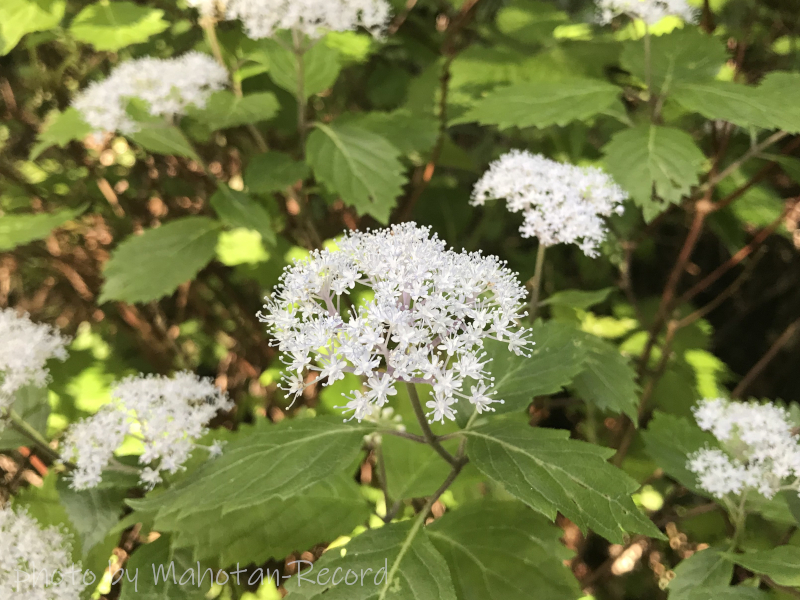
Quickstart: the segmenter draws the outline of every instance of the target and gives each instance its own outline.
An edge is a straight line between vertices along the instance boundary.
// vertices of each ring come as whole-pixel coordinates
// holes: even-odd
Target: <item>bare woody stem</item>
[[[441,457],[454,467],[459,461],[443,447],[436,436],[432,431],[422,408],[414,383],[406,383],[411,403],[418,421],[422,429],[425,440]]]

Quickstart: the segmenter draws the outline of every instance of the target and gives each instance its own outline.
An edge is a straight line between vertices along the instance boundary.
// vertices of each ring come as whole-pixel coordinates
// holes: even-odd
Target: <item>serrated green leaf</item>
[[[82,554],[84,558],[97,546],[103,542],[119,520],[124,508],[123,501],[126,496],[126,488],[115,488],[107,486],[79,491],[70,488],[68,480],[61,478],[57,484],[61,504],[78,534],[80,538]]]
[[[765,575],[779,585],[794,587],[800,587],[800,546],[784,545],[770,549],[742,554],[724,553],[725,558],[757,574]]]
[[[50,406],[48,400],[48,391],[44,388],[39,388],[29,385],[18,390],[15,394],[15,399],[11,407],[23,420],[40,434],[45,435],[47,431],[47,423],[50,412]],[[7,424],[4,429],[0,430],[0,450],[16,449],[21,446],[28,446],[32,443],[29,438],[16,431]]]
[[[86,205],[73,209],[63,209],[54,213],[26,214],[13,214],[0,217],[0,251],[6,251],[33,241],[45,238],[55,229],[86,211]]]
[[[246,193],[234,190],[221,183],[217,191],[211,196],[210,203],[223,222],[234,228],[245,228],[257,231],[265,242],[269,244],[275,244],[275,234],[269,213],[265,207]]]
[[[200,568],[201,574],[205,576],[201,584],[198,580],[199,565],[192,561],[187,551],[172,548],[170,536],[163,535],[154,541],[137,548],[125,566],[128,577],[123,577],[122,589],[119,598],[123,600],[204,600],[210,588],[210,580],[211,574]],[[193,579],[189,579],[189,571],[193,572]],[[138,577],[135,582],[131,581],[137,573]]]
[[[467,454],[481,472],[500,484],[510,493],[553,521],[559,511],[585,531],[590,528],[610,541],[621,544],[625,533],[640,533],[659,538],[664,537],[653,524],[634,504],[630,496],[639,487],[638,483],[607,462],[614,450],[583,442],[568,439],[569,431],[533,428],[524,423],[503,418],[467,431]]]
[[[760,96],[768,111],[770,116],[776,127],[791,133],[800,133],[800,107],[795,100],[800,92],[800,73],[792,72],[773,71],[766,75],[758,88]],[[781,158],[791,158],[782,155]]]
[[[712,80],[728,59],[728,53],[725,46],[725,41],[703,32],[697,28],[683,28],[674,30],[668,34],[651,37],[651,83],[656,88],[667,94],[674,83]],[[646,78],[645,69],[645,56],[642,39],[625,42],[620,59],[621,66],[644,82]]]
[[[510,127],[536,127],[541,128],[553,125],[564,126],[572,121],[586,119],[608,109],[620,96],[620,88],[601,80],[589,79],[575,79],[555,82],[540,81],[520,84],[497,89],[481,100],[463,116],[451,123],[465,123],[477,121],[482,124],[496,125],[503,129]]]
[[[369,214],[382,223],[387,223],[392,209],[405,181],[403,164],[399,161],[399,150],[384,138],[365,129],[346,124],[339,125],[335,123],[328,125],[317,123],[306,144],[307,160],[318,180],[340,195],[345,204],[355,207],[360,214]]]
[[[709,119],[726,121],[742,127],[757,127],[770,129],[775,127],[776,120],[765,104],[760,90],[755,87],[723,81],[709,81],[707,82],[680,82],[671,87],[670,96],[688,110],[698,113]]]
[[[183,517],[221,506],[224,514],[261,503],[270,498],[286,499],[296,495],[318,482],[348,466],[360,451],[362,437],[373,429],[366,425],[355,426],[342,423],[340,417],[318,417],[298,420],[288,420],[276,425],[262,426],[246,434],[240,434],[226,445],[222,456],[204,465],[184,480],[163,494],[139,501],[129,501],[130,505],[139,510],[159,510],[159,518]],[[230,496],[231,489],[236,489],[236,495]]]
[[[699,489],[696,475],[687,468],[688,456],[707,445],[716,447],[716,441],[712,434],[703,431],[695,424],[684,418],[678,417],[657,411],[648,426],[647,430],[640,433],[645,444],[646,451],[656,463],[660,467],[671,477],[684,486],[699,494],[707,497],[708,493]]]
[[[534,343],[530,357],[518,356],[509,351],[505,343],[488,340],[484,345],[487,355],[491,359],[486,368],[495,379],[494,386],[497,400],[504,400],[503,404],[496,403],[492,406],[500,413],[524,410],[536,396],[557,393],[567,386],[581,370],[585,352],[577,342],[578,332],[566,325],[553,321],[538,323],[532,327],[531,339]]]
[[[64,0],[3,0],[0,4],[0,56],[8,54],[27,33],[47,30],[56,27],[60,22],[64,15],[66,3]]]
[[[555,305],[566,306],[579,309],[587,309],[605,301],[615,288],[611,287],[607,287],[599,290],[590,291],[576,290],[565,290],[557,292],[549,297],[545,300],[539,303],[540,306],[547,305]]]
[[[159,9],[149,8],[127,1],[116,0],[112,2],[99,2],[86,7],[74,18],[70,26],[70,33],[75,39],[92,45],[98,50],[115,51],[130,45],[147,41],[150,37],[168,29],[169,23],[163,19],[164,12]]]
[[[338,51],[324,43],[318,43],[303,54],[304,87],[303,91],[306,99],[331,87],[336,80],[341,68]],[[294,53],[272,40],[264,41],[269,60],[269,75],[276,84],[293,95],[297,94],[299,80],[297,59]]]
[[[603,410],[628,415],[635,423],[638,418],[639,387],[636,382],[636,372],[615,345],[591,334],[585,334],[580,338],[586,350],[586,354],[582,364],[583,370],[572,380],[572,385],[579,397]]]
[[[44,129],[39,135],[30,156],[31,160],[35,160],[46,149],[54,145],[62,148],[68,143],[75,140],[81,141],[92,132],[92,128],[85,122],[77,109],[71,107],[62,112],[57,113],[48,119]]]
[[[191,144],[181,130],[172,125],[149,123],[143,126],[137,132],[127,135],[130,139],[148,151],[159,154],[181,156],[200,160]]]
[[[615,180],[629,193],[636,204],[642,208],[645,220],[650,221],[666,209],[669,203],[678,203],[699,180],[697,174],[706,158],[688,134],[678,129],[668,127],[644,125],[620,131],[603,148],[606,167]]]
[[[730,584],[733,574],[733,563],[722,553],[713,548],[709,548],[696,553],[681,562],[675,569],[675,577],[670,583],[668,588],[669,594],[669,600],[686,600],[687,596],[694,590],[708,588],[717,588],[726,587]]]
[[[438,133],[438,126],[436,118],[431,115],[414,115],[408,110],[398,110],[391,112],[369,112],[354,118],[351,122],[383,137],[389,141],[405,155],[428,152],[435,144]]]
[[[278,112],[279,104],[274,94],[267,92],[253,93],[240,97],[229,91],[223,90],[211,95],[202,109],[194,108],[189,110],[187,114],[194,119],[204,124],[212,130],[224,129],[271,119]]]
[[[345,548],[346,554],[338,548],[328,550],[316,564],[310,574],[308,565],[298,565],[315,583],[305,583],[296,576],[284,585],[289,593],[289,598],[310,600],[316,598],[328,600],[384,600],[390,598],[412,598],[416,600],[457,600],[446,562],[433,545],[416,520],[389,524],[379,529],[370,530],[352,539]],[[340,579],[347,576],[348,569],[357,576],[365,572],[364,585],[347,585]],[[340,567],[338,585],[333,585],[333,573]],[[326,567],[330,571],[322,573]]]
[[[104,269],[105,281],[99,303],[115,300],[131,303],[152,301],[172,293],[181,284],[191,279],[213,258],[220,229],[219,223],[206,217],[192,216],[175,220],[155,229],[150,229],[139,235],[130,236],[121,242],[111,256]]]
[[[244,181],[250,191],[256,193],[267,193],[281,191],[308,177],[310,173],[310,169],[305,163],[297,161],[287,154],[275,151],[256,155],[251,158],[244,173]]]
[[[564,532],[518,502],[484,500],[466,505],[448,513],[426,529],[426,534],[448,563],[457,595],[460,600],[529,600],[533,589],[537,597],[553,600],[575,600],[581,596],[580,588],[573,574],[564,564],[573,554],[559,541]]]
[[[271,557],[282,557],[296,551],[300,552],[324,541],[331,541],[342,535],[349,535],[355,527],[367,522],[371,508],[350,476],[337,475],[315,485],[300,495],[286,500],[268,499],[256,505],[222,514],[222,506],[178,520],[156,519],[155,526],[158,530],[174,532],[174,543],[176,547],[192,549],[194,560],[213,560],[220,566],[236,564],[263,563]]]

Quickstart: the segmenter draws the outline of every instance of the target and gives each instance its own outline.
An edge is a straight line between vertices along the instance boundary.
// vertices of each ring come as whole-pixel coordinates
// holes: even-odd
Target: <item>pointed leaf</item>
[[[590,528],[612,542],[622,543],[624,533],[642,533],[654,537],[663,537],[656,527],[634,504],[630,496],[639,487],[638,483],[606,461],[613,454],[613,450],[587,443],[568,439],[569,431],[533,428],[524,423],[505,418],[491,421],[487,424],[465,432],[468,438],[467,455],[484,474],[502,485],[508,492],[551,519],[560,511],[583,530]]]
[[[11,214],[0,217],[0,251],[6,251],[33,241],[48,237],[52,231],[86,211],[87,205],[72,209],[65,209],[52,213],[26,214]]]
[[[103,286],[100,303],[116,300],[132,303],[156,300],[175,291],[179,285],[193,278],[213,258],[220,229],[219,223],[206,217],[192,216],[175,220],[155,229],[146,230],[143,234],[130,236],[120,243],[105,266],[104,275],[106,280]]]
[[[254,193],[267,193],[281,191],[308,177],[310,173],[309,167],[305,163],[297,161],[287,154],[281,152],[272,151],[256,155],[251,158],[245,170],[244,181],[250,191]]]
[[[725,553],[724,557],[757,574],[765,575],[779,585],[794,587],[800,587],[800,546],[783,545],[771,549],[742,554]]]
[[[331,87],[337,79],[341,68],[338,51],[323,43],[318,43],[303,54],[304,94],[306,99]],[[267,40],[265,44],[269,60],[269,75],[276,84],[296,96],[297,92],[299,76],[297,59],[294,53],[272,40]]]
[[[172,125],[149,123],[141,126],[140,130],[127,136],[148,151],[159,154],[181,156],[200,160],[191,144],[181,130]]]
[[[209,127],[212,131],[229,128],[270,119],[278,112],[279,104],[274,94],[268,92],[254,93],[239,97],[232,92],[223,89],[211,95],[202,109],[195,108],[188,111],[188,115]]]
[[[698,589],[727,587],[730,583],[733,575],[733,564],[723,553],[711,548],[696,553],[681,562],[675,569],[675,579],[671,581],[668,588],[669,592],[669,600],[685,600],[692,591]]]
[[[75,17],[70,26],[70,33],[75,39],[92,45],[98,50],[116,51],[127,46],[147,41],[152,36],[162,32],[168,28],[169,23],[163,19],[164,11],[157,9],[140,6],[132,2],[115,0],[114,2],[100,2],[87,6]]]
[[[34,160],[45,150],[54,145],[62,148],[69,142],[83,139],[92,132],[92,128],[83,119],[80,113],[75,108],[71,107],[62,112],[56,113],[48,119],[44,130],[40,132],[36,144],[31,152],[30,159]]]
[[[726,121],[742,127],[757,127],[770,129],[775,127],[775,120],[763,101],[761,91],[756,87],[724,81],[710,81],[706,82],[679,82],[671,89],[671,97],[687,109],[700,114],[709,119]]]
[[[269,213],[265,207],[256,200],[245,193],[231,189],[226,184],[220,183],[218,190],[210,199],[210,203],[224,223],[234,228],[245,228],[257,231],[265,242],[269,244],[275,244],[275,234]]]
[[[552,295],[545,300],[539,303],[540,306],[547,305],[553,305],[566,306],[584,310],[601,303],[605,301],[615,288],[609,287],[594,291],[576,290],[566,290],[560,291]]]
[[[29,33],[48,30],[57,26],[60,22],[64,15],[66,2],[62,0],[3,0],[0,4],[0,56],[6,55],[16,46],[23,36]]]

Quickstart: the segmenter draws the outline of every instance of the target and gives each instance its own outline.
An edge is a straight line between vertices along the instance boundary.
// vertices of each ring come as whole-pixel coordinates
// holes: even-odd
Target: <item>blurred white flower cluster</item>
[[[20,315],[14,309],[8,308],[0,311],[0,413],[11,405],[14,399],[14,394],[21,388],[27,385],[42,387],[48,382],[49,373],[45,365],[49,359],[56,358],[63,360],[67,358],[66,345],[70,340],[61,336],[59,332],[48,325],[33,323],[27,314]]]
[[[701,429],[711,432],[720,443],[722,449],[712,448],[702,449],[689,456],[688,469],[697,474],[700,487],[719,499],[729,494],[738,495],[752,489],[770,499],[782,489],[797,489],[800,484],[800,448],[798,435],[793,431],[794,426],[786,410],[776,405],[734,402],[719,398],[703,400],[694,410],[696,420]]]
[[[628,196],[603,170],[592,167],[581,167],[554,161],[541,155],[519,150],[512,150],[492,163],[487,171],[475,185],[472,196],[472,205],[482,205],[488,200],[505,199],[509,212],[523,212],[524,220],[520,230],[523,237],[536,237],[543,246],[551,246],[560,243],[575,243],[589,256],[598,256],[597,248],[607,234],[603,217],[623,213],[622,203]]]
[[[22,508],[16,509],[0,507],[0,597],[4,600],[79,600],[85,588],[80,564],[73,564],[71,558],[71,539],[58,527],[43,527]]]
[[[75,462],[76,469],[70,475],[72,488],[85,489],[98,485],[102,478],[102,472],[113,460],[114,453],[129,435],[141,440],[145,448],[139,459],[140,464],[146,465],[141,474],[141,482],[150,488],[160,481],[162,472],[174,473],[180,470],[198,445],[194,441],[208,432],[207,425],[220,411],[230,410],[233,405],[224,393],[207,380],[188,372],[181,372],[171,377],[148,375],[132,376],[121,381],[112,391],[112,402],[102,407],[96,414],[73,425],[67,433],[62,459]],[[216,443],[209,447],[203,447],[213,455],[219,454],[221,446]]]
[[[193,50],[177,58],[163,59],[148,57],[124,62],[117,66],[105,80],[92,83],[79,94],[72,103],[95,132],[120,132],[124,134],[135,133],[140,128],[127,112],[129,102],[133,99],[139,99],[145,102],[150,115],[169,118],[183,114],[188,106],[203,107],[208,97],[212,92],[222,89],[229,79],[225,69],[210,56]]]
[[[684,0],[598,0],[597,5],[599,12],[599,19],[601,23],[608,24],[615,16],[626,15],[635,19],[640,19],[650,26],[668,16],[676,16],[689,23],[695,22],[698,10],[691,6]]]
[[[226,2],[225,0],[187,0],[188,5],[197,9],[201,16],[216,16],[224,13]]]
[[[454,419],[456,401],[466,399],[480,411],[491,410],[493,401],[492,379],[485,370],[487,359],[482,345],[487,338],[502,341],[517,354],[526,353],[528,330],[518,325],[526,292],[515,275],[497,257],[449,250],[428,228],[407,223],[369,232],[351,232],[338,242],[338,249],[313,252],[309,258],[286,269],[259,318],[268,325],[289,367],[283,389],[296,398],[306,386],[306,370],[318,371],[323,385],[330,385],[350,373],[366,378],[366,394],[356,390],[345,407],[360,422],[376,407],[383,407],[396,392],[396,383],[429,384],[432,398],[426,403],[434,420]],[[364,292],[361,300],[354,294]]]
[[[349,31],[362,26],[375,36],[380,36],[385,29],[390,18],[391,8],[387,0],[227,0],[227,19],[239,19],[243,22],[246,34],[253,39],[271,38],[278,30],[292,30],[301,32],[311,38],[319,38],[328,31]]]

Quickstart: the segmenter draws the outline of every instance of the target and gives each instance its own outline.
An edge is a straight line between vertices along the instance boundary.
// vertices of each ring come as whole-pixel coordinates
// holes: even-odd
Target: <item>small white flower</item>
[[[222,89],[229,79],[225,69],[210,56],[193,50],[177,58],[163,59],[148,57],[127,61],[119,64],[105,80],[92,83],[73,100],[73,105],[95,132],[108,132],[135,133],[139,127],[127,113],[128,103],[133,99],[143,100],[150,115],[168,118],[183,115],[189,106],[203,107],[212,92]]]
[[[602,24],[608,24],[615,16],[626,15],[635,19],[641,19],[650,26],[668,16],[674,16],[679,17],[688,23],[694,23],[697,18],[698,10],[690,5],[684,0],[597,0],[597,7],[599,12],[598,19]]]
[[[63,458],[76,463],[76,468],[71,474],[73,489],[86,489],[100,484],[103,471],[110,463],[116,450],[121,446],[126,436],[131,435],[142,439],[144,450],[138,461],[146,467],[141,474],[141,482],[149,488],[161,481],[162,472],[174,473],[180,470],[197,445],[194,441],[207,433],[207,424],[221,411],[230,410],[234,406],[224,393],[207,380],[188,372],[180,372],[170,378],[162,376],[137,376],[124,379],[112,391],[112,401],[100,409],[95,415],[73,425],[67,432]],[[213,444],[209,452],[216,454],[218,449]]]
[[[350,233],[337,243],[338,249],[313,252],[309,258],[286,269],[259,317],[268,326],[278,347],[292,356],[290,366],[305,364],[296,357],[313,357],[311,368],[332,379],[347,373],[364,376],[366,392],[356,391],[344,408],[358,421],[366,417],[374,407],[382,407],[397,390],[396,383],[420,384],[436,397],[428,405],[435,419],[454,418],[457,399],[475,399],[484,411],[493,400],[488,393],[473,397],[462,391],[463,377],[470,377],[473,383],[485,382],[485,392],[492,380],[483,368],[487,361],[483,346],[486,339],[503,341],[522,354],[530,347],[527,337],[530,331],[518,324],[524,310],[525,290],[514,273],[495,257],[450,250],[427,228],[407,223],[375,231]],[[332,282],[342,279],[356,282],[374,292],[374,299],[360,303],[348,296],[349,286],[345,286],[340,304]],[[283,388],[296,396],[302,390],[303,373],[290,369],[285,375]],[[349,306],[339,314],[335,306]]]
[[[0,310],[0,413],[11,405],[14,399],[14,394],[21,388],[27,385],[42,387],[48,382],[49,372],[46,367],[46,361],[55,358],[64,361],[67,357],[66,346],[70,341],[49,325],[33,323],[27,314],[18,314],[13,308]]]
[[[85,588],[80,564],[73,564],[71,557],[72,549],[69,535],[57,527],[43,527],[22,508],[0,508],[0,597],[4,600],[80,600]]]
[[[534,155],[527,151],[512,150],[495,161],[474,187],[472,198],[472,205],[483,205],[487,200],[505,199],[509,212],[523,212],[524,220],[520,230],[523,237],[536,237],[544,247],[562,243],[575,243],[589,256],[598,256],[597,248],[606,236],[606,229],[603,218],[623,211],[622,203],[628,196],[604,171],[593,167],[580,167],[551,160],[539,154]]]
[[[720,499],[728,494],[738,495],[748,490],[754,490],[770,499],[781,489],[800,490],[800,445],[787,411],[776,405],[736,402],[718,398],[703,400],[693,411],[697,422],[701,429],[711,432],[723,448],[704,448],[690,455],[687,467],[697,475],[700,487]]]
[[[228,0],[227,18],[231,20],[239,19],[243,22],[245,31],[251,39],[271,38],[278,30],[292,30],[301,32],[311,38],[318,38],[328,31],[350,31],[362,26],[376,36],[381,35],[387,26],[392,9],[386,0]]]

